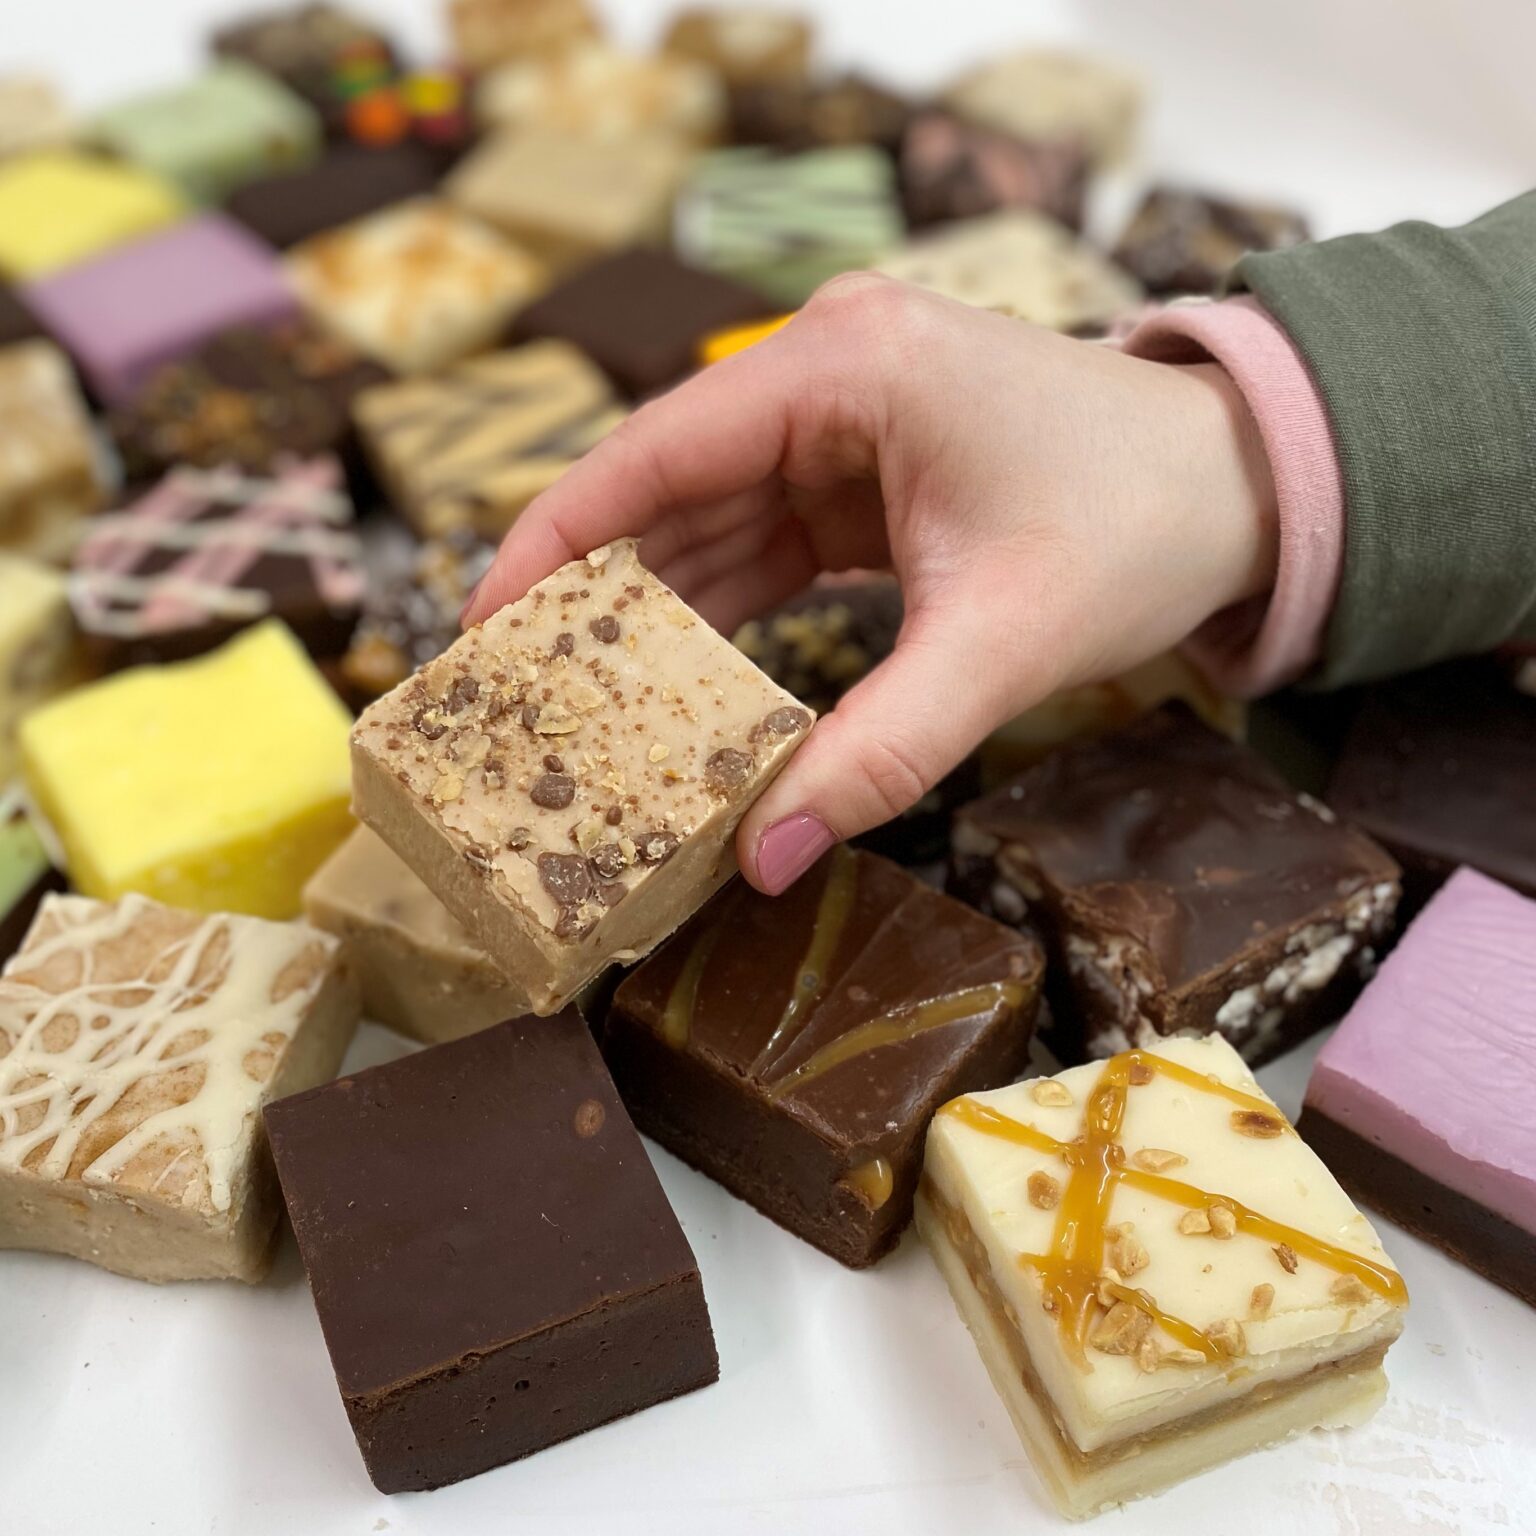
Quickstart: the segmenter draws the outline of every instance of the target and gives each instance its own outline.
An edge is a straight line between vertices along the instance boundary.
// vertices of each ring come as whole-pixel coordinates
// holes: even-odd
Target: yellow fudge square
[[[176,664],[137,668],[76,691],[31,713],[22,724],[20,740],[24,776],[34,801],[59,837],[75,889],[104,901],[135,891],[183,909],[287,919],[300,913],[302,885],[350,831],[348,741],[350,717],[288,629],[275,620],[253,627],[208,656]]]
[[[0,274],[18,280],[32,279],[84,260],[176,222],[186,213],[182,195],[162,178],[136,168],[83,153],[56,151],[16,157],[0,165]]]

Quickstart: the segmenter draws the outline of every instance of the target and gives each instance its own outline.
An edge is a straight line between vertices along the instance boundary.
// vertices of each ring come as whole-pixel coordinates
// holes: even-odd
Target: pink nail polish
[[[770,895],[778,895],[791,885],[837,842],[835,834],[821,819],[809,813],[798,813],[773,822],[759,837],[756,853],[756,866],[760,882]]]

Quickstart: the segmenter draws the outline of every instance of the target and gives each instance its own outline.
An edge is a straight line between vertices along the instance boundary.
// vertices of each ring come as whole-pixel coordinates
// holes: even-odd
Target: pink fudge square
[[[99,398],[110,405],[127,401],[157,367],[190,352],[218,332],[234,326],[271,324],[298,312],[275,253],[243,227],[220,215],[209,213],[28,285],[24,291],[27,305],[74,358]]]

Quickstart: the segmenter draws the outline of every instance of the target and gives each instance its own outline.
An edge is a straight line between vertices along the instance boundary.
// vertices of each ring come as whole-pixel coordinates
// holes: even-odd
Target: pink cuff
[[[1214,302],[1177,303],[1142,320],[1122,344],[1127,354],[1176,365],[1214,360],[1225,368],[1244,397],[1260,431],[1277,491],[1280,527],[1278,572],[1272,593],[1218,613],[1186,642],[1185,651],[1219,691],[1253,697],[1295,680],[1316,661],[1341,579],[1345,537],[1344,485],[1325,407],[1307,366],[1285,332],[1250,295]]]

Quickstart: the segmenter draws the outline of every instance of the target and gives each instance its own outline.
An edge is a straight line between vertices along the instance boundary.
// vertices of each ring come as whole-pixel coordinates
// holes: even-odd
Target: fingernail
[[[477,598],[484,581],[483,577],[471,590],[460,612],[459,621],[461,629],[465,626],[469,613],[473,610]]]
[[[835,834],[821,819],[809,813],[798,813],[774,822],[760,835],[756,852],[756,868],[761,886],[771,895],[778,895],[791,885],[837,842]]]

